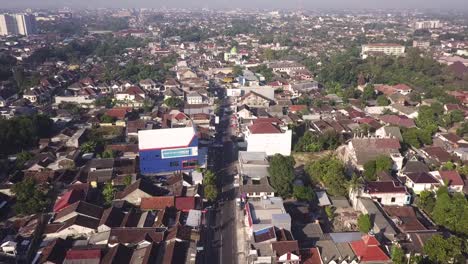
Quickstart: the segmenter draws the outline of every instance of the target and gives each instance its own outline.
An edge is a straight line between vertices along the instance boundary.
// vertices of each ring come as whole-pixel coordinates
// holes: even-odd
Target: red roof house
[[[359,259],[360,263],[371,262],[390,262],[390,258],[386,254],[380,247],[380,244],[374,236],[366,235],[362,237],[362,240],[354,241],[350,243],[351,248]]]
[[[61,197],[57,200],[53,208],[54,212],[57,212],[70,205],[80,200],[84,199],[85,194],[83,190],[77,190],[73,189],[69,191],[68,191]]]

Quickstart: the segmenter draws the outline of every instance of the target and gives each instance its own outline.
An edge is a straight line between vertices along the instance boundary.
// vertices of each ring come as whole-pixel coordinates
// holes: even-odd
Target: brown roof
[[[107,253],[102,260],[101,264],[111,264],[130,263],[130,258],[131,260],[133,250],[130,248],[125,246],[125,245],[120,244],[118,245],[110,248],[110,249]]]
[[[249,129],[252,134],[276,134],[281,133],[281,130],[277,127],[274,125],[270,123],[256,123],[250,126],[249,125]]]
[[[104,210],[100,207],[83,201],[78,201],[66,207],[60,211],[56,214],[55,219],[60,219],[69,215],[75,212],[79,214],[88,216],[99,219],[101,218],[103,211]]]
[[[451,171],[439,171],[439,173],[442,179],[448,183],[448,185],[453,186],[455,185],[462,186],[464,185],[464,182],[459,173],[455,170]]]
[[[405,175],[414,183],[429,184],[439,184],[439,183],[433,176],[428,173],[424,172],[419,172],[415,173],[409,173]]]
[[[395,223],[396,223],[397,227],[401,229],[403,232],[414,231],[422,231],[427,229],[418,219],[414,208],[410,206],[386,206],[382,208]]]
[[[298,256],[300,255],[299,252],[299,248],[298,243],[295,239],[294,241],[277,241],[272,243],[272,248],[275,252],[277,257],[279,257],[287,253],[293,253]]]
[[[122,212],[121,209],[115,207],[111,207],[109,208],[104,210],[99,225],[104,225],[110,227],[119,227],[121,224],[126,214]]]
[[[152,196],[156,196],[161,195],[162,190],[158,187],[154,185],[153,185],[149,182],[140,179],[128,186],[122,191],[116,194],[116,198],[118,199],[122,199],[136,190],[139,190]]]
[[[311,248],[302,249],[300,250],[301,262],[303,264],[322,264],[322,262],[320,254],[319,249],[315,247]]]
[[[437,161],[442,162],[446,162],[451,161],[452,157],[449,153],[442,148],[440,147],[427,147],[422,150],[424,151],[431,157],[436,159]]]
[[[141,199],[140,208],[143,210],[151,210],[164,209],[167,207],[173,207],[175,203],[175,199],[174,196],[160,196],[156,197],[144,198]]]
[[[67,249],[71,246],[70,241],[65,240],[60,238],[57,238],[51,243],[45,247],[43,249],[41,253],[40,263],[43,263],[48,261],[52,263],[62,263],[65,257]]]
[[[394,181],[374,181],[366,183],[365,191],[371,194],[386,193],[407,193],[407,190],[405,186],[399,184],[398,182]]]
[[[132,257],[129,263],[136,264],[145,264],[156,263],[157,259],[158,251],[159,247],[157,243],[151,243],[150,245],[141,248],[137,248],[133,251]]]
[[[124,228],[120,227],[118,228],[112,228],[110,232],[109,239],[109,244],[123,243],[124,244],[136,244],[144,240],[151,242],[156,242],[156,243],[160,242],[164,240],[164,236],[165,234],[164,229],[160,229],[151,227],[139,228]]]
[[[99,224],[99,219],[89,217],[81,215],[77,215],[63,222],[63,226],[56,232],[59,232],[70,227],[74,225],[79,225],[77,226],[85,227],[91,229],[97,229],[97,228]]]

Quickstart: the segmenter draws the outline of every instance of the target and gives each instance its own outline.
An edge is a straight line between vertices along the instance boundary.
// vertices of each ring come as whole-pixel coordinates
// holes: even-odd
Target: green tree
[[[362,96],[363,100],[368,101],[366,100],[374,99],[375,97],[375,91],[373,86],[371,85],[367,85],[364,89]]]
[[[293,197],[301,201],[307,201],[309,202],[315,200],[315,194],[311,187],[305,186],[299,186],[295,185],[293,188]]]
[[[218,191],[215,185],[211,184],[204,186],[204,195],[207,200],[212,202],[216,200],[218,193]]]
[[[112,150],[106,150],[100,155],[102,159],[103,158],[115,158],[116,156],[116,152]]]
[[[115,122],[116,118],[114,117],[112,117],[108,115],[103,115],[102,117],[101,115],[100,121],[103,123],[111,123]]]
[[[96,150],[97,144],[97,142],[95,141],[88,141],[84,143],[80,146],[81,151],[84,153],[92,153]]]
[[[170,97],[164,100],[164,104],[168,106],[169,107],[173,108],[177,108],[183,106],[184,102],[182,99],[174,97]]]
[[[377,102],[378,106],[387,106],[391,103],[390,102],[384,95],[381,95],[377,97]]]
[[[44,190],[38,186],[32,177],[28,177],[22,181],[17,183],[12,186],[11,190],[15,196],[16,202],[13,207],[16,213],[22,215],[28,215],[36,213],[42,212],[47,209],[47,206],[51,203],[47,196],[49,191]]]
[[[103,190],[102,189],[102,193],[104,200],[104,201],[106,205],[110,205],[114,199],[115,195],[115,194],[117,191],[115,187],[109,182],[105,184]]]
[[[16,159],[15,164],[16,162],[16,168],[21,169],[27,161],[29,161],[33,156],[30,152],[22,151],[16,155]]]
[[[336,208],[332,206],[326,206],[325,208],[325,212],[329,220],[330,218],[331,222],[333,220],[335,216],[335,212]]]
[[[270,166],[268,169],[270,176],[272,186],[275,190],[278,195],[284,198],[290,197],[292,193],[292,183],[295,177],[294,172],[294,168],[295,162],[293,156],[284,156],[280,154],[277,154],[270,158]]]
[[[450,263],[457,258],[461,256],[462,252],[462,240],[452,235],[450,238],[446,239],[440,235],[435,235],[425,242],[424,247],[424,252],[432,262],[437,263]]]
[[[358,218],[358,225],[359,231],[363,233],[367,233],[371,230],[372,226],[371,219],[369,215],[367,214],[361,214]]]
[[[205,171],[203,179],[203,185],[216,185],[216,174],[211,171],[212,170],[209,170]]]
[[[404,264],[406,263],[406,259],[405,254],[402,248],[396,245],[393,245],[392,247],[391,254],[391,258],[393,263],[396,264]]]
[[[418,207],[425,211],[426,213],[431,214],[435,205],[436,200],[433,192],[425,190],[426,191],[422,191],[419,195],[417,202]]]
[[[385,172],[390,172],[392,169],[393,165],[393,161],[390,157],[383,155],[381,155],[376,158],[376,173]]]
[[[376,162],[375,160],[371,160],[367,162],[366,162],[363,167],[364,169],[363,175],[366,180],[369,181],[374,181],[377,179],[376,174],[377,173],[376,168]]]
[[[307,173],[311,178],[312,182],[318,182],[323,184],[327,188],[327,192],[333,195],[346,195],[348,185],[348,181],[346,177],[343,163],[334,156],[327,156],[318,160],[311,162],[307,164],[305,169]]]
[[[128,186],[132,184],[132,179],[133,179],[132,175],[126,175],[125,177],[124,175],[123,182],[125,186]]]
[[[464,195],[460,193],[452,194],[454,195],[449,194],[448,190],[446,186],[443,186],[438,189],[436,198],[437,197],[435,205],[431,215],[433,219],[437,224],[445,227],[451,231],[458,234],[468,235],[468,201]]]

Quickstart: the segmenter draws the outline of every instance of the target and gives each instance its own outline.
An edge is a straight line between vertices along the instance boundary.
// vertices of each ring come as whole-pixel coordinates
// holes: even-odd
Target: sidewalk
[[[248,255],[246,241],[246,234],[245,227],[243,221],[244,221],[243,216],[242,210],[239,210],[236,205],[236,228],[237,250],[237,256],[238,260],[237,263],[240,264],[247,263],[247,257]]]

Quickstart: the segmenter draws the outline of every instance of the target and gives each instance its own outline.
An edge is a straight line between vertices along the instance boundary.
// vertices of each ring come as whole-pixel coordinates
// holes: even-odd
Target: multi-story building
[[[279,122],[274,119],[266,118],[261,118],[253,121],[253,124],[247,128],[245,135],[245,140],[247,143],[247,151],[252,152],[265,152],[269,156],[277,154],[288,156],[291,154],[292,130],[291,130],[281,126],[280,121]]]
[[[405,46],[399,44],[391,43],[375,43],[371,44],[368,44],[362,45],[362,48],[361,55],[363,59],[367,58],[369,55],[386,54],[384,55],[400,56],[404,54],[405,52]]]
[[[142,130],[138,132],[140,163],[140,169],[142,174],[154,174],[166,172],[194,170],[198,165],[203,165],[205,161],[205,157],[198,147],[198,139],[196,131],[194,127],[191,126],[187,127],[150,130]]]
[[[439,20],[429,20],[427,21],[420,21],[414,22],[413,27],[415,30],[422,29],[433,29],[440,28],[441,26],[441,24]]]
[[[36,19],[34,15],[24,14],[0,14],[0,35],[28,35],[37,33],[36,23]]]

